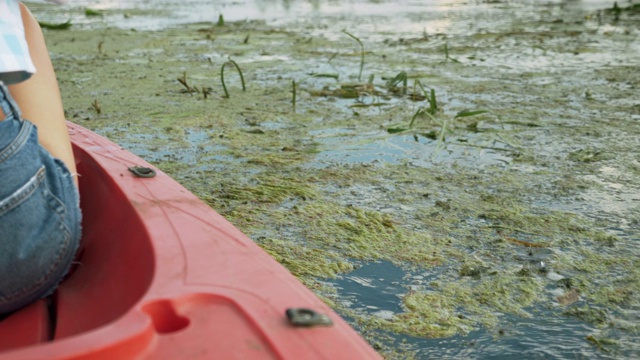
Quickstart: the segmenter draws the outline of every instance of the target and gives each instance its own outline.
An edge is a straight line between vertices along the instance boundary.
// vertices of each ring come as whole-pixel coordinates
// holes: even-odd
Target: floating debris
[[[38,22],[41,28],[45,29],[54,30],[66,30],[72,27],[72,25],[71,20],[69,20],[63,23],[51,23],[47,22],[39,21]]]
[[[550,245],[546,243],[535,243],[527,241],[517,239],[510,237],[503,237],[504,239],[508,241],[519,245],[528,247],[545,248],[549,247]]]
[[[563,295],[556,297],[556,299],[560,305],[567,306],[572,304],[576,302],[580,299],[580,292],[576,289],[570,289],[570,290],[563,294]]]

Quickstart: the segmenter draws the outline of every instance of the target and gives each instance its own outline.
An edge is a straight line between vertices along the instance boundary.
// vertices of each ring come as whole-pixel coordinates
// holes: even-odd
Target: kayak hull
[[[377,359],[379,355],[342,319],[256,244],[220,215],[168,176],[143,160],[104,138],[75,124],[68,123],[78,167],[83,218],[83,245],[79,264],[49,302],[42,300],[12,315],[0,323],[0,359],[101,359],[128,358],[151,359],[215,358],[228,359]],[[294,326],[284,313],[290,308],[303,308],[330,320],[332,325]],[[127,169],[134,166],[154,170],[157,175],[149,178],[139,177]]]

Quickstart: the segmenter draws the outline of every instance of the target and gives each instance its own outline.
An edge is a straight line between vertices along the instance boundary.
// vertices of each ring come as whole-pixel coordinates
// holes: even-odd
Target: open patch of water
[[[225,154],[226,148],[211,141],[211,133],[203,130],[178,130],[176,135],[168,131],[161,135],[157,134],[133,133],[110,127],[106,127],[97,131],[101,135],[111,139],[117,139],[118,144],[149,162],[154,163],[160,163],[170,161],[192,166],[191,170],[214,170],[228,162],[237,160],[230,156]],[[216,164],[213,169],[210,165],[205,166],[201,164]]]
[[[344,137],[322,138],[315,140],[322,144],[322,150],[317,154],[314,162],[309,165],[317,168],[335,165],[370,164],[380,163],[399,164],[408,164],[419,167],[446,166],[456,165],[482,168],[489,165],[508,164],[511,159],[509,155],[510,150],[505,144],[494,141],[483,141],[483,144],[473,144],[477,139],[472,133],[456,139],[451,143],[446,143],[420,135],[386,136],[385,132],[375,132],[368,135],[359,133],[356,143],[352,141],[345,141]],[[365,138],[369,138],[368,142]]]
[[[340,302],[345,306],[349,308],[356,308],[381,318],[388,318],[402,311],[401,302],[401,297],[408,289],[404,286],[406,273],[400,268],[388,262],[379,261],[381,262],[368,263],[345,275],[333,282],[340,293]]]
[[[584,339],[596,336],[612,336],[617,330],[602,331],[591,325],[564,315],[571,310],[550,302],[547,306],[540,306],[529,310],[531,315],[526,317],[511,315],[504,315],[499,318],[498,324],[489,331],[472,331],[464,335],[457,335],[443,339],[432,339],[387,332],[379,330],[381,334],[390,338],[389,342],[398,348],[409,348],[415,357],[425,359],[436,357],[446,359],[472,358],[493,359],[511,359],[515,357],[524,357],[528,359],[555,359],[594,358],[593,350],[585,344]],[[420,271],[408,271],[385,261],[362,263],[356,270],[330,281],[338,291],[337,301],[343,306],[353,312],[345,314],[366,314],[385,320],[391,320],[406,311],[402,299],[411,291],[430,288],[430,284],[444,274]],[[604,359],[614,359],[622,357],[633,357],[640,349],[634,346],[621,353],[614,348],[595,357]],[[561,284],[564,278],[550,271],[546,276]],[[562,295],[565,291],[557,287],[553,292]],[[620,319],[621,327],[631,325]],[[581,307],[585,302],[578,302],[574,307]],[[629,336],[619,332],[616,336]],[[548,345],[540,346],[541,342]]]
[[[517,358],[536,359],[583,359],[594,358],[590,349],[584,346],[583,338],[592,334],[593,329],[581,322],[569,319],[560,319],[553,315],[536,314],[534,318],[525,318],[510,316],[505,317],[501,322],[500,327],[491,332],[472,332],[465,336],[456,336],[445,339],[427,339],[405,338],[405,342],[417,342],[419,349],[416,353],[417,358],[424,359],[434,358],[451,359],[487,359],[504,360]],[[617,357],[604,355],[597,358],[612,359]],[[540,342],[548,345],[543,347],[539,346]]]

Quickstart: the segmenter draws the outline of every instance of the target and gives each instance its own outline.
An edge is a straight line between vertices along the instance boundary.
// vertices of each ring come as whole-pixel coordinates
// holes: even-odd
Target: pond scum
[[[375,42],[346,29],[334,40],[253,22],[198,24],[152,32],[72,27],[46,33],[60,81],[69,119],[98,132],[150,160],[224,215],[345,317],[387,358],[409,358],[417,353],[411,346],[402,349],[383,334],[403,334],[421,339],[462,335],[481,329],[500,329],[505,314],[529,319],[535,314],[584,321],[594,330],[583,340],[584,346],[600,354],[631,356],[640,350],[629,339],[638,340],[640,295],[639,213],[640,167],[638,160],[639,111],[637,57],[617,66],[596,68],[597,76],[582,78],[582,70],[518,70],[516,75],[500,75],[500,66],[482,67],[478,59],[500,55],[487,44],[494,41],[508,47],[515,38],[531,53],[541,46],[545,52],[608,53],[579,36],[620,45],[637,40],[637,10],[628,8],[557,21],[553,16],[528,26],[536,30],[507,31],[448,38],[441,34]],[[339,291],[325,280],[344,275],[365,263],[383,259],[407,270],[434,274],[429,280],[411,288],[400,298],[404,311],[386,319],[341,304]],[[419,158],[405,148],[391,161],[381,160],[374,149],[402,138],[425,148]],[[590,200],[612,197],[636,196],[629,208],[606,213]],[[593,30],[595,21],[615,23],[623,31],[607,33]],[[367,161],[349,161],[350,151],[373,148]],[[338,152],[339,158],[323,158],[330,150]],[[421,159],[434,160],[429,166],[416,166]],[[105,9],[103,16],[123,16]],[[609,177],[602,169],[619,169]]]

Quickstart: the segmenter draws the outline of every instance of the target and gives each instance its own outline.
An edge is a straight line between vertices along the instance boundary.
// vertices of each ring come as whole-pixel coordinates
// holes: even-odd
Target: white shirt
[[[0,0],[0,80],[6,84],[14,84],[26,80],[35,72],[35,68],[31,59],[25,36],[25,32],[20,11],[18,0]]]

